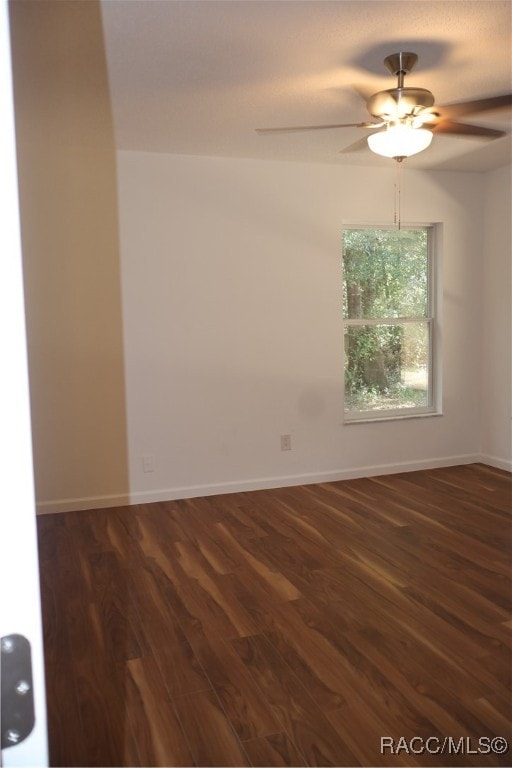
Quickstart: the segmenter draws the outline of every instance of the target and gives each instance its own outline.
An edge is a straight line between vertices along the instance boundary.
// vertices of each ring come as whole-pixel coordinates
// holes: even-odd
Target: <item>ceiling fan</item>
[[[376,131],[367,137],[369,147],[374,152],[401,162],[404,158],[422,151],[428,147],[432,139],[433,132],[459,135],[480,136],[493,139],[506,135],[505,131],[458,122],[454,118],[512,106],[512,93],[436,107],[433,94],[427,89],[404,86],[405,76],[412,70],[419,57],[413,52],[398,52],[385,57],[384,63],[388,70],[398,78],[396,87],[373,94],[367,101],[367,108],[373,120],[355,123],[256,129],[259,134],[355,127]]]

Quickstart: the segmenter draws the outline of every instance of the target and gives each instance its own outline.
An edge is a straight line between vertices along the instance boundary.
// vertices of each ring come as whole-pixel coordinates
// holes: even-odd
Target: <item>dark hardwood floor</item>
[[[328,766],[468,766],[511,765],[512,751],[499,754],[501,736],[511,743],[511,664],[512,604],[510,582],[512,475],[480,464],[373,478],[136,506],[38,517],[51,764],[70,766]]]

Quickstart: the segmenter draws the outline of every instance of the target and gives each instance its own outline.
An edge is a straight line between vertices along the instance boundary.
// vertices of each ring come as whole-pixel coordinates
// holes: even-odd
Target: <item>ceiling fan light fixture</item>
[[[432,140],[433,135],[431,131],[423,128],[414,128],[408,125],[403,125],[399,124],[390,126],[384,131],[370,135],[367,139],[369,147],[373,152],[382,156],[392,158],[404,158],[418,153],[428,148]]]

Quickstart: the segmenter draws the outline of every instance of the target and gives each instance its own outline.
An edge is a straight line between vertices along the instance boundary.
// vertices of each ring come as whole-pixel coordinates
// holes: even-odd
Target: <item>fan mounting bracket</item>
[[[387,56],[384,60],[384,64],[391,73],[396,76],[408,74],[413,68],[418,61],[418,57],[415,53],[409,52],[400,52]]]

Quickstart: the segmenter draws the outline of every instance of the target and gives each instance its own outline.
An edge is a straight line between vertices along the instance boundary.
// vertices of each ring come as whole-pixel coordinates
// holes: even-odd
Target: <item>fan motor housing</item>
[[[433,106],[435,100],[433,94],[426,89],[409,87],[400,87],[379,92],[370,97],[367,103],[367,107],[370,114],[377,118],[389,120],[393,120],[418,115],[422,110]]]

